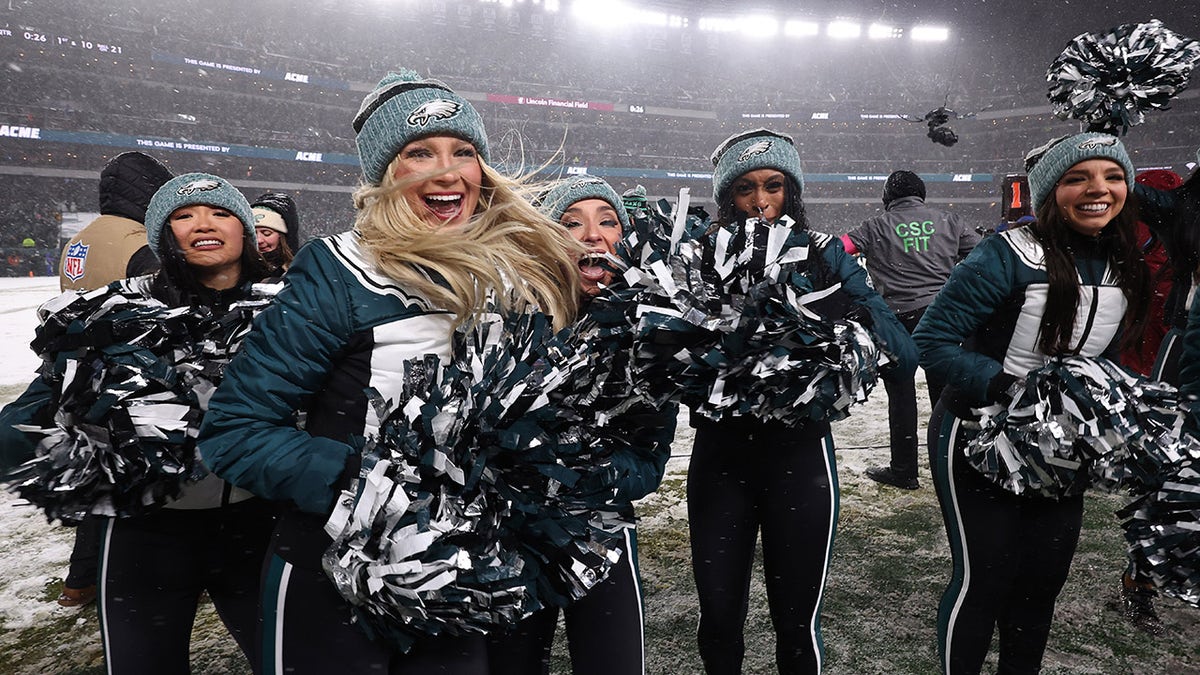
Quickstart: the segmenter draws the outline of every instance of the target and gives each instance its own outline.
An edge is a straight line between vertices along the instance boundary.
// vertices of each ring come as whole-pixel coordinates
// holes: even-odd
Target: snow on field
[[[0,628],[17,629],[37,624],[51,614],[67,612],[55,603],[38,601],[51,579],[65,577],[72,539],[72,530],[48,524],[42,514],[7,492],[0,494],[0,584]],[[0,405],[6,404],[17,396],[32,379],[40,361],[29,348],[37,324],[36,309],[42,303],[58,294],[58,279],[46,277],[0,278],[0,353],[5,354],[0,369]]]
[[[36,309],[40,304],[57,295],[59,287],[57,277],[19,277],[15,278],[0,278],[0,351],[4,354],[3,365],[0,369],[0,386],[13,385],[24,385],[32,380],[34,372],[39,364],[39,360],[29,348],[37,324]]]

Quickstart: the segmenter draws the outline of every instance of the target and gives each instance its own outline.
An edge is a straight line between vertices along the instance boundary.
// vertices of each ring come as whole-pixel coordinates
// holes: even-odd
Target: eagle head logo
[[[212,179],[199,179],[190,182],[180,187],[177,191],[177,195],[191,195],[195,193],[215,190],[220,188],[220,183]]]
[[[596,177],[588,177],[590,178],[583,179],[576,182],[570,187],[571,191],[580,191],[585,190],[605,182],[601,179]]]
[[[1093,150],[1101,147],[1114,146],[1118,140],[1115,136],[1101,136],[1103,137],[1090,138],[1077,145],[1078,149],[1083,150]]]
[[[738,157],[738,162],[743,162],[755,156],[763,154],[767,152],[773,147],[773,140],[761,140],[747,147]]]
[[[435,99],[424,103],[414,110],[407,119],[408,125],[423,127],[433,120],[444,120],[454,118],[463,107],[459,102],[447,99]]]

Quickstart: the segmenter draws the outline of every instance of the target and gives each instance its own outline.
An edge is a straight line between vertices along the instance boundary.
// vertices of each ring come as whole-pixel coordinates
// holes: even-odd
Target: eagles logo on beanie
[[[556,222],[560,221],[565,211],[573,204],[588,199],[600,199],[611,205],[616,212],[624,232],[630,232],[630,223],[623,201],[606,181],[598,177],[582,175],[569,178],[558,182],[548,190],[540,200],[539,210]]]
[[[481,158],[487,161],[488,143],[482,119],[473,106],[443,83],[434,79],[422,79],[413,71],[405,69],[397,73],[390,73],[382,79],[374,90],[364,98],[353,123],[363,175],[367,182],[377,184],[381,181],[388,165],[406,144],[421,138],[444,135],[457,137],[472,143]]]
[[[278,213],[268,208],[254,206],[252,209],[254,215],[256,228],[264,228],[273,230],[278,233],[285,234],[289,231],[282,216]]]
[[[254,217],[249,203],[243,194],[224,179],[214,175],[203,173],[188,173],[176,177],[168,181],[154,193],[147,208],[145,224],[148,241],[152,252],[161,258],[162,234],[172,213],[183,206],[204,205],[227,210],[238,218],[249,241],[255,241]]]
[[[715,168],[713,176],[713,199],[719,202],[722,195],[737,178],[750,171],[767,168],[779,170],[793,179],[800,190],[803,190],[803,176],[798,155],[792,137],[762,128],[735,134],[720,144],[710,158]]]
[[[1134,182],[1134,167],[1121,141],[1115,136],[1103,133],[1089,132],[1054,140],[1031,151],[1026,155],[1026,166],[1031,194],[1035,210],[1040,208],[1053,191],[1055,185],[1061,176],[1074,165],[1088,159],[1100,158],[1112,160],[1123,167],[1128,190],[1132,193]]]

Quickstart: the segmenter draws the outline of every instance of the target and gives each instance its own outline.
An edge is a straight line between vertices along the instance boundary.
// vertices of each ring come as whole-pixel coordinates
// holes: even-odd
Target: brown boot
[[[1121,598],[1123,603],[1125,616],[1129,622],[1139,629],[1151,635],[1158,636],[1165,633],[1165,628],[1154,608],[1153,600],[1157,593],[1152,584],[1144,582],[1138,583],[1127,571],[1122,574],[1121,591]]]
[[[58,604],[65,607],[78,607],[86,605],[94,601],[96,597],[97,592],[95,584],[82,588],[76,588],[64,587],[60,595],[57,600]]]

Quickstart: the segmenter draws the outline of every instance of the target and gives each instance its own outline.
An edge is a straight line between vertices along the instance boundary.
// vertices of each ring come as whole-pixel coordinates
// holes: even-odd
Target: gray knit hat
[[[454,136],[472,143],[481,158],[486,162],[488,151],[487,137],[481,117],[472,105],[442,82],[432,79],[420,79],[418,74],[409,69],[396,73],[390,73],[382,79],[374,90],[364,98],[353,123],[363,176],[369,183],[379,184],[388,165],[405,145],[417,139],[440,135]]]
[[[587,199],[600,199],[611,205],[617,213],[624,232],[629,232],[631,228],[627,213],[622,200],[608,183],[599,177],[583,175],[576,175],[558,182],[540,199],[539,209],[557,223],[566,210],[575,203]]]
[[[1123,144],[1116,136],[1104,133],[1088,132],[1056,140],[1030,151],[1026,157],[1028,180],[1035,210],[1039,209],[1053,191],[1056,183],[1065,172],[1076,164],[1087,159],[1100,158],[1109,159],[1121,165],[1124,170],[1127,188],[1132,194],[1135,170]]]
[[[803,188],[803,176],[798,153],[791,137],[763,128],[737,133],[720,144],[710,158],[715,168],[713,176],[713,200],[720,202],[720,197],[737,178],[750,171],[767,168],[778,170],[791,177],[802,192]]]
[[[179,208],[192,205],[204,205],[226,209],[240,220],[249,241],[255,241],[254,217],[248,201],[244,195],[227,181],[217,176],[204,173],[188,173],[176,177],[165,183],[152,197],[146,212],[145,226],[149,245],[155,255],[161,257],[160,250],[162,235],[170,215]]]

